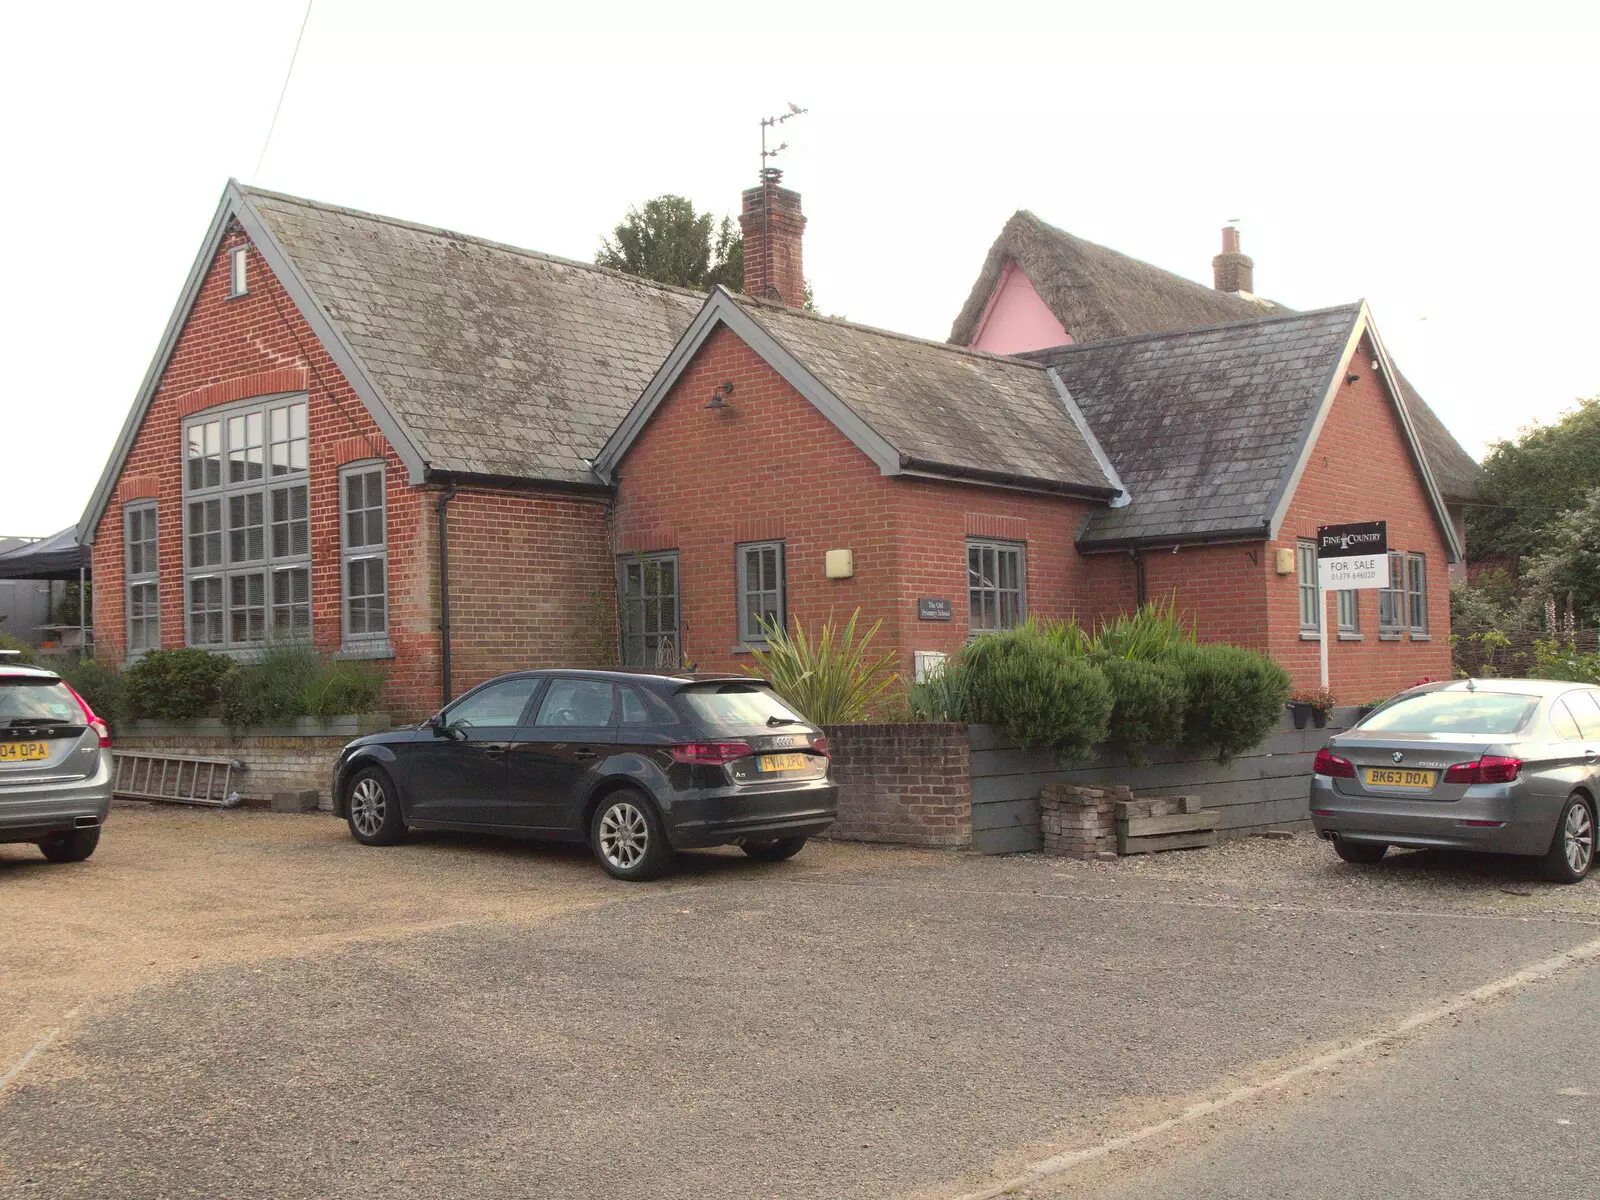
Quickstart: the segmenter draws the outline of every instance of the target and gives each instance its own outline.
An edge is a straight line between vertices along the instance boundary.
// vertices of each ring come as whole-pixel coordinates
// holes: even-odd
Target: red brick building
[[[770,179],[745,194],[747,294],[700,295],[441,230],[230,184],[80,530],[95,554],[97,646],[116,662],[158,646],[192,645],[247,656],[276,638],[307,639],[329,653],[384,661],[393,711],[417,715],[486,676],[520,667],[612,661],[728,667],[747,662],[762,617],[811,623],[861,608],[910,675],[918,653],[949,654],[974,633],[1035,615],[1089,619],[1173,593],[1203,633],[1270,650],[1305,684],[1316,679],[1315,612],[1299,585],[1299,540],[1330,521],[1387,519],[1405,581],[1397,594],[1331,603],[1334,688],[1353,701],[1449,670],[1446,565],[1459,551],[1415,411],[1364,306],[1266,315],[1135,337],[1081,337],[1081,312],[1056,317],[1070,342],[1013,356],[911,338],[800,312],[800,199]]]

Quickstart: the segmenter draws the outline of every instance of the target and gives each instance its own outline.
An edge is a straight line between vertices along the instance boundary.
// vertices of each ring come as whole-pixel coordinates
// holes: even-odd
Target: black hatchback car
[[[362,737],[346,745],[332,774],[335,809],[358,841],[370,845],[394,844],[411,828],[466,830],[587,842],[604,869],[619,879],[642,880],[661,875],[677,850],[737,843],[753,858],[775,862],[792,856],[835,819],[837,798],[825,735],[797,715],[761,680],[740,676],[549,670],[508,674],[479,685],[418,726]]]

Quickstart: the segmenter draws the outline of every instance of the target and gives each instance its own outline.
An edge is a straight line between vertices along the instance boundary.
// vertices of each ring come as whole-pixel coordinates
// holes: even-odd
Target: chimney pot
[[[1222,252],[1213,258],[1214,284],[1216,290],[1231,293],[1253,293],[1253,260],[1241,252],[1239,230],[1232,225],[1222,228]]]
[[[760,185],[742,192],[742,207],[739,219],[744,241],[744,293],[758,298],[777,300],[790,307],[804,307],[804,282],[802,258],[802,236],[806,222],[798,193],[780,186],[782,171],[771,167],[762,169]]]

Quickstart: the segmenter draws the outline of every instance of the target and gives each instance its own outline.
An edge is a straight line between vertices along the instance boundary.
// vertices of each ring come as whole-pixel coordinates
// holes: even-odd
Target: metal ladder
[[[230,807],[234,772],[246,770],[245,764],[237,760],[148,752],[113,751],[114,775],[113,795],[122,798],[153,800],[218,807]]]

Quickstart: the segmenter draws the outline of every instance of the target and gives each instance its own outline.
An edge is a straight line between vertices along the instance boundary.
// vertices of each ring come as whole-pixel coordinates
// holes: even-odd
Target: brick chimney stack
[[[1253,260],[1240,251],[1239,229],[1227,225],[1222,231],[1223,248],[1221,253],[1213,258],[1215,290],[1232,293],[1242,292],[1253,293]]]
[[[751,296],[779,301],[790,307],[804,307],[804,284],[801,243],[806,220],[802,214],[800,196],[797,192],[780,187],[782,172],[776,168],[764,168],[761,173],[761,184],[743,192],[740,219],[744,250],[744,293]]]

